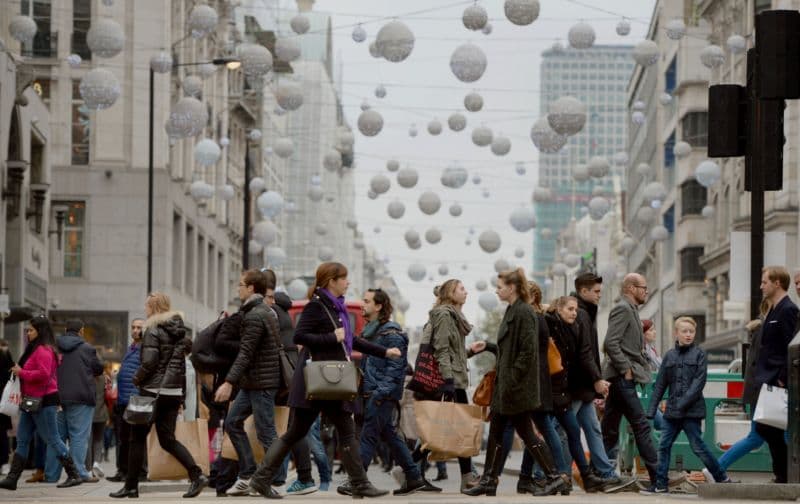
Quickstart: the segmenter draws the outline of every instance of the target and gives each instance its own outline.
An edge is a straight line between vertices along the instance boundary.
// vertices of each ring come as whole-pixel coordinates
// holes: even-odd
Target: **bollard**
[[[788,434],[789,438],[788,451],[788,483],[800,483],[800,333],[798,333],[789,344],[788,353],[789,378],[788,379]]]

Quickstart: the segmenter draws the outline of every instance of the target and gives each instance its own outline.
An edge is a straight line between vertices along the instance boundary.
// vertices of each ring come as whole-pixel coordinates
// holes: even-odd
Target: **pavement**
[[[684,502],[698,503],[698,495],[682,494],[671,494],[667,496],[643,496],[637,493],[599,494],[586,494],[577,487],[570,495],[547,498],[535,498],[529,495],[517,495],[516,490],[517,477],[510,472],[518,469],[521,459],[521,452],[512,452],[504,476],[501,480],[497,498],[483,497],[473,499],[480,503],[553,502],[568,504],[577,503],[584,504],[589,495],[593,501],[615,503],[667,502],[671,503]],[[111,483],[104,479],[98,483],[82,485],[66,489],[57,489],[55,485],[41,483],[31,484],[23,483],[31,471],[25,471],[16,492],[0,490],[0,502],[33,502],[74,503],[84,502],[111,503],[120,500],[108,498],[108,494],[121,488],[122,483]],[[420,493],[405,497],[386,496],[378,500],[400,503],[414,503],[463,504],[472,499],[459,493],[458,463],[448,463],[449,479],[435,484],[443,488],[443,492],[438,494]],[[181,495],[188,487],[188,482],[149,482],[140,484],[140,500],[152,503],[173,503],[181,499]],[[286,497],[285,502],[292,504],[325,503],[332,501],[347,502],[352,498],[336,494],[335,487],[343,482],[344,474],[334,475],[334,481],[329,492],[317,492],[303,496]],[[389,490],[399,487],[389,473],[384,473],[378,465],[373,465],[368,472],[370,479],[376,487]],[[733,476],[748,484],[740,487],[747,487],[758,496],[758,488],[771,477],[763,473],[738,473]],[[743,494],[739,494],[732,488],[740,485],[712,485],[716,487],[729,487],[731,491],[718,492],[712,496],[718,502],[742,502]],[[226,497],[222,502],[230,501],[239,504],[265,502],[261,497]],[[207,489],[196,500],[201,501],[218,501],[214,490]],[[106,474],[114,474],[114,463],[103,463],[102,467]],[[474,458],[476,465],[481,466],[483,455]],[[429,479],[435,476],[435,470],[432,466],[428,473]]]

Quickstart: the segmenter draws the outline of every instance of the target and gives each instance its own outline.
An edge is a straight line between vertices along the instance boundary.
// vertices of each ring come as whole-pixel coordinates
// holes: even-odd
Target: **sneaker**
[[[397,466],[390,471],[391,475],[395,480],[398,484],[402,486],[406,481],[405,474],[402,468]]]
[[[304,495],[312,493],[318,490],[317,486],[315,485],[313,481],[307,482],[303,482],[296,480],[286,489],[286,495]]]
[[[234,485],[227,490],[226,495],[231,496],[251,496],[250,483],[250,479],[238,478]]]
[[[639,494],[649,496],[657,495],[662,494],[660,495],[665,495],[669,493],[668,489],[654,486],[651,486],[647,488],[639,491]]]
[[[92,465],[92,470],[93,474],[99,478],[103,478],[105,475],[105,473],[97,462],[94,462],[93,467]]]
[[[601,490],[605,493],[615,493],[620,492],[637,484],[637,479],[634,477],[624,477],[615,475],[614,477],[604,479],[604,483]]]
[[[706,483],[715,484],[716,482],[713,476],[710,471],[706,468],[702,468],[702,472],[705,478]]]
[[[319,491],[321,491],[325,492],[329,491],[330,486],[330,482],[328,481],[321,481],[318,487]]]

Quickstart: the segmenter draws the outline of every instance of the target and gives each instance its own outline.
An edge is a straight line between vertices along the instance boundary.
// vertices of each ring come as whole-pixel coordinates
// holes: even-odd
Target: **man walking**
[[[128,456],[131,431],[131,426],[122,418],[132,395],[139,394],[133,383],[133,377],[141,364],[141,343],[143,331],[144,318],[135,318],[131,323],[131,343],[122,360],[117,376],[117,401],[114,407],[114,425],[117,437],[117,444],[116,465],[117,471],[115,475],[107,477],[107,481],[118,482],[125,481],[128,470]],[[140,468],[141,473],[147,473]]]
[[[96,349],[84,340],[84,323],[78,319],[66,321],[66,333],[58,338],[56,344],[62,359],[57,371],[59,390],[59,400],[62,408],[57,417],[60,436],[69,438],[69,452],[84,482],[96,482],[100,480],[87,472],[85,463],[88,446],[91,436],[91,429],[96,405],[95,378],[103,374],[103,367],[97,355]],[[48,481],[57,480],[62,469],[52,448],[48,447],[47,460],[45,473]]]
[[[399,402],[402,397],[407,361],[408,338],[399,325],[390,320],[393,310],[389,296],[382,289],[369,289],[364,295],[362,312],[368,322],[363,331],[362,337],[386,348],[400,348],[403,357],[395,360],[380,359],[365,356],[363,391],[366,398],[364,420],[360,441],[360,456],[366,471],[371,463],[380,440],[387,443],[395,460],[405,474],[405,483],[392,493],[399,496],[408,495],[420,490],[427,491],[442,491],[424,480],[417,465],[413,461],[407,445],[397,432],[392,415],[397,411]]]
[[[622,287],[622,298],[610,313],[607,333],[604,343],[604,352],[606,356],[602,377],[610,382],[608,396],[605,403],[605,412],[602,422],[602,427],[604,446],[607,454],[611,454],[618,444],[620,419],[625,416],[633,431],[638,450],[649,474],[651,483],[656,481],[657,461],[657,454],[651,438],[650,426],[636,391],[636,383],[645,384],[651,381],[647,360],[644,354],[642,325],[638,313],[638,307],[646,302],[648,290],[645,277],[635,273],[629,273],[624,277]]]
[[[575,296],[578,300],[578,314],[577,318],[578,342],[580,349],[580,365],[575,370],[575,376],[571,381],[579,384],[579,389],[573,396],[572,407],[579,425],[584,432],[591,457],[591,464],[593,471],[600,479],[594,482],[584,480],[584,489],[588,492],[593,492],[601,489],[607,492],[617,491],[634,480],[623,479],[615,472],[606,452],[599,420],[597,416],[594,400],[603,398],[608,394],[609,382],[602,379],[599,352],[599,344],[597,328],[597,313],[602,291],[602,278],[591,272],[580,274],[575,280]]]
[[[797,331],[798,321],[798,308],[790,299],[787,292],[790,285],[789,273],[785,268],[778,266],[763,267],[760,287],[764,298],[768,301],[771,307],[762,325],[761,344],[756,363],[754,374],[755,401],[751,404],[754,411],[763,384],[786,388],[788,381],[788,346]],[[787,446],[784,430],[764,424],[756,423],[755,430],[768,444],[772,458],[773,471],[776,483],[787,483]]]

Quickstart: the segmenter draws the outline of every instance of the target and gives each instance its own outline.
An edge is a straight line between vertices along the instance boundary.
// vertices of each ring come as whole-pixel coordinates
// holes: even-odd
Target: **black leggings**
[[[159,443],[162,448],[176,458],[186,469],[191,480],[196,480],[203,472],[184,445],[177,441],[175,434],[177,417],[182,401],[181,397],[160,395],[157,400],[155,407],[155,415],[154,422]],[[138,489],[139,473],[137,469],[142,467],[146,454],[146,441],[151,425],[132,425],[129,451],[128,470],[125,487],[129,489]]]

